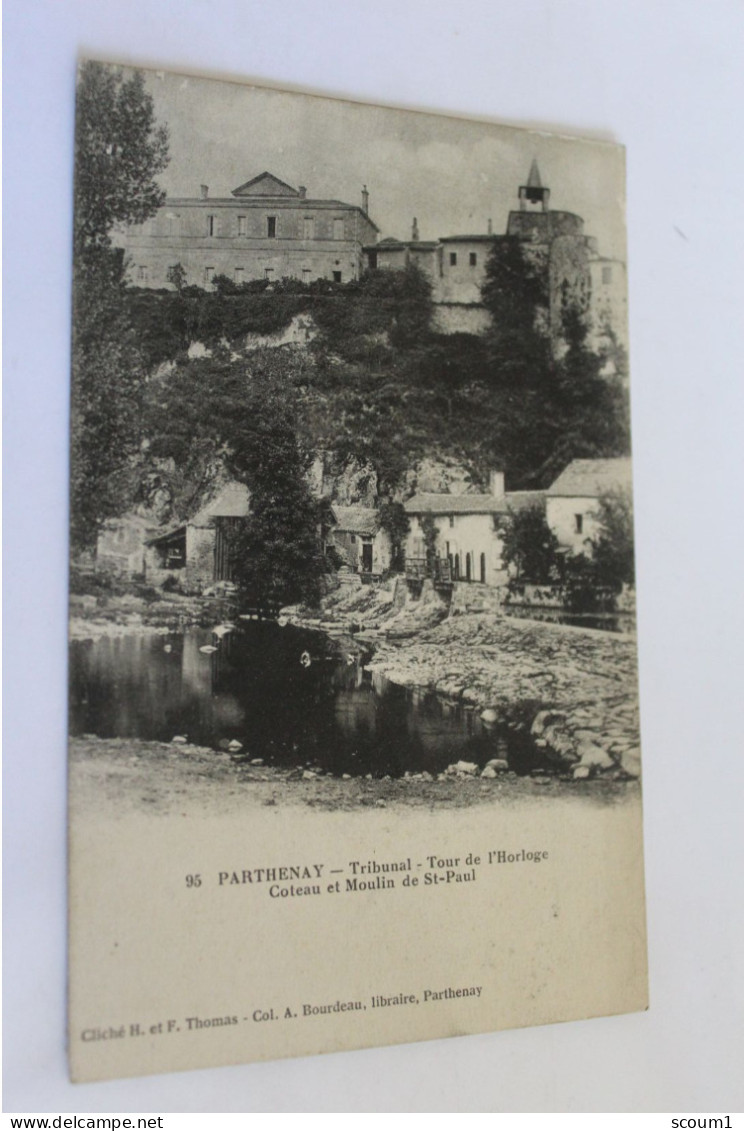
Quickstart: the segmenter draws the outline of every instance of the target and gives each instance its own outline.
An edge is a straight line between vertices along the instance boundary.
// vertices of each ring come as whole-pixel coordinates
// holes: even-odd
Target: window
[[[308,267],[302,267],[302,279],[303,283],[309,283],[311,278],[311,269]]]
[[[486,557],[485,553],[481,553],[480,558],[480,579],[482,583],[486,583]]]
[[[219,233],[219,225],[218,218],[212,214],[207,217],[207,228],[209,237],[216,237]]]
[[[583,514],[575,514],[575,533],[579,534],[583,533]]]
[[[247,216],[238,216],[238,236],[243,237],[247,236]]]
[[[356,537],[354,534],[350,534],[350,541],[352,545],[356,544]]]
[[[378,266],[378,259],[376,251],[370,251],[368,254],[368,264],[370,270],[376,270]]]
[[[477,253],[471,252],[469,255],[469,266],[473,267],[477,266]]]
[[[205,286],[209,286],[212,282],[215,272],[215,266],[205,266],[203,274],[203,282]]]
[[[612,268],[609,266],[602,266],[602,284],[607,285],[611,284],[612,280]]]
[[[277,220],[276,216],[267,216],[267,238],[276,238],[277,224]]]
[[[451,514],[447,517],[449,517],[449,524],[450,528],[454,528],[454,516],[455,515]]]
[[[333,281],[337,283],[342,283],[342,272],[339,270],[334,270],[332,273]]]
[[[145,283],[148,281],[148,270],[147,266],[140,265],[137,270],[137,278],[138,282]]]
[[[235,267],[234,272],[234,282],[239,285],[244,282],[244,267]]]
[[[341,218],[337,218],[333,220],[333,236],[334,240],[342,240],[344,237],[344,220]]]
[[[449,256],[449,260],[450,266],[457,266],[457,252],[451,252]]]
[[[264,270],[264,278],[270,281],[273,279],[274,269],[271,267],[265,267]]]
[[[314,237],[314,221],[313,217],[305,217],[303,221],[303,238],[307,240],[312,240]]]

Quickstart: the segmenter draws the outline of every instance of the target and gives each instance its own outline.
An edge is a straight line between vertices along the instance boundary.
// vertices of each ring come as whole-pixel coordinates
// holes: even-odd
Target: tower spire
[[[538,207],[544,212],[548,212],[550,189],[543,186],[536,157],[532,159],[526,184],[520,186],[518,192],[521,211],[534,210]]]
[[[530,168],[527,181],[527,188],[542,188],[542,183],[536,158],[533,158]]]

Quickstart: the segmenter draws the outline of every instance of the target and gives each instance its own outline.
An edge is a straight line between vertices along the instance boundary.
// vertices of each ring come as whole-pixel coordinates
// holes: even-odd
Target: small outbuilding
[[[378,576],[391,567],[391,543],[388,533],[381,528],[379,511],[359,506],[342,506],[332,505],[333,524],[328,534],[327,544],[333,547],[352,571],[363,575]]]
[[[215,582],[232,580],[232,565],[230,551],[230,535],[250,513],[250,496],[247,486],[230,481],[209,502],[185,522],[172,527],[148,539],[146,549],[146,576],[153,584],[161,584],[169,575],[180,581],[186,590],[198,590]]]

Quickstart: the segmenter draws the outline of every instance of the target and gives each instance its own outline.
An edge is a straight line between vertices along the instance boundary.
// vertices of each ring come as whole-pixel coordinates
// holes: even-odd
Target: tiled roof
[[[232,191],[232,196],[239,196],[255,186],[257,186],[263,181],[267,182],[267,185],[276,186],[284,190],[288,190],[288,194],[297,197],[300,195],[298,190],[268,171],[265,171],[242,184]],[[256,196],[288,195],[282,191],[278,194],[269,192],[265,192],[261,193],[257,192]]]
[[[372,535],[376,534],[380,526],[379,512],[371,508],[366,508],[355,506],[341,506],[333,505],[332,510],[336,523],[336,529],[343,532],[365,535]]]
[[[335,211],[350,210],[360,213],[376,232],[380,229],[367,212],[359,205],[332,199],[315,199],[287,196],[273,197],[271,207],[279,212],[285,210],[331,210]],[[182,198],[168,197],[163,207],[192,207],[207,210],[214,208],[229,208],[233,211],[256,208],[265,209],[269,198],[258,196],[244,196],[227,198],[215,197],[201,198],[187,197]]]
[[[453,514],[486,514],[505,513],[507,509],[507,499],[503,496],[496,496],[488,494],[465,494],[424,493],[415,495],[403,505],[408,514],[419,514],[426,513],[442,515]]]
[[[545,502],[545,491],[533,490],[531,491],[520,491],[506,492],[505,497],[509,510],[517,512],[537,506],[543,507]]]
[[[609,459],[584,459],[572,461],[547,490],[547,497],[563,496],[588,497],[596,498],[611,491],[621,489],[631,489],[631,461],[629,457]]]
[[[477,233],[473,234],[454,235],[441,237],[440,243],[461,242],[493,242],[500,238],[499,236],[492,234]]]
[[[218,517],[246,517],[250,510],[250,493],[245,485],[235,482],[230,482],[225,485],[212,500],[208,503],[196,514],[188,520],[189,525],[200,526],[210,525],[212,519]]]

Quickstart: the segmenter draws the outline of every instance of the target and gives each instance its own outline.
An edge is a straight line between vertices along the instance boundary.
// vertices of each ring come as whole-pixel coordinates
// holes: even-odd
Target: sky
[[[171,162],[159,181],[169,196],[198,197],[200,184],[208,184],[210,197],[228,197],[233,189],[266,169],[295,187],[305,184],[310,198],[333,199],[360,204],[363,183],[370,193],[369,213],[380,229],[380,237],[410,238],[413,216],[417,217],[421,240],[466,233],[485,233],[491,218],[494,233],[504,233],[509,210],[518,207],[517,186],[525,183],[532,159],[537,158],[543,184],[551,189],[550,208],[578,213],[585,221],[585,234],[598,237],[600,254],[625,259],[624,149],[611,143],[563,137],[496,125],[491,122],[385,108],[240,84],[152,71],[146,73],[146,85],[153,98],[158,121],[169,125]]]

